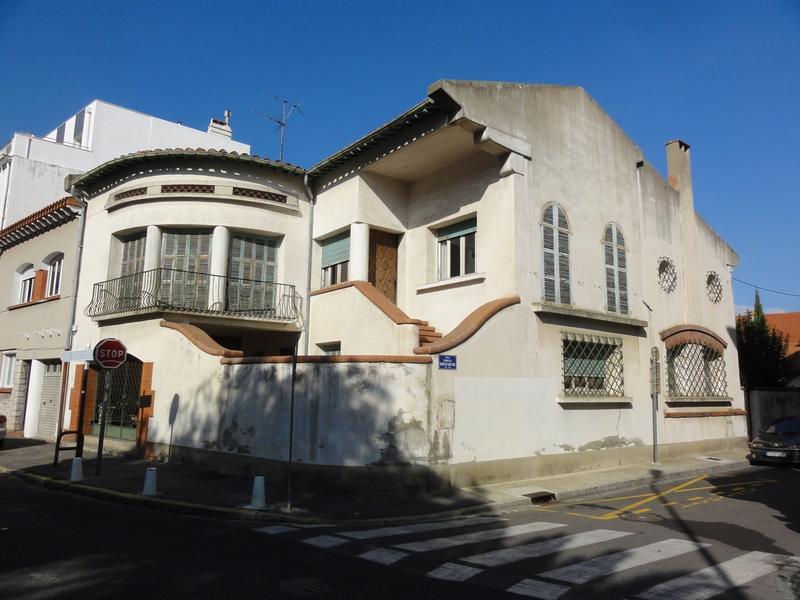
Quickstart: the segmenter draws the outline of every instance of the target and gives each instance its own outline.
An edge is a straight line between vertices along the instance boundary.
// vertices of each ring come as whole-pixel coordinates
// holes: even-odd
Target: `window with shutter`
[[[348,277],[348,270],[350,247],[350,237],[349,232],[345,232],[320,242],[322,253],[322,262],[321,266],[322,270],[321,284],[323,287],[333,285],[340,282],[347,281]]]
[[[160,297],[161,301],[173,306],[191,309],[204,310],[208,308],[209,261],[211,233],[204,231],[165,231],[162,235],[161,274]]]
[[[443,228],[436,231],[438,247],[437,266],[438,280],[443,280],[468,274],[475,273],[476,257],[475,239],[477,231],[477,218],[471,218]]]
[[[605,270],[607,305],[607,311],[623,314],[628,314],[629,310],[628,295],[626,254],[624,237],[618,224],[612,223],[606,226],[603,239]]]
[[[141,232],[122,239],[122,255],[120,267],[120,278],[119,292],[116,301],[120,308],[137,308],[141,295],[142,283],[142,273],[144,269],[144,260],[146,236],[145,232]]]
[[[569,244],[569,229],[565,211],[556,202],[545,206],[541,227],[542,231],[543,278],[543,292],[544,300],[564,304],[571,304]]]
[[[276,271],[278,239],[234,234],[231,238],[231,245],[229,253],[227,300],[228,310],[266,312],[274,310],[276,300],[274,283]]]

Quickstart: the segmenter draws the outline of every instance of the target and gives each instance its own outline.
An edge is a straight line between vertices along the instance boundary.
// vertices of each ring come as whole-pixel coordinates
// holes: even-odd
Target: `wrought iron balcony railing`
[[[270,320],[295,321],[302,317],[301,299],[292,285],[163,268],[158,268],[94,284],[92,300],[83,312],[90,317],[105,317],[154,311],[176,311],[252,318]]]

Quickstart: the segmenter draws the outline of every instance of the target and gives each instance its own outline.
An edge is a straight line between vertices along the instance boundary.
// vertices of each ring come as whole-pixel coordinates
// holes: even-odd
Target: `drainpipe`
[[[307,264],[306,312],[305,318],[306,328],[306,334],[304,337],[304,354],[308,356],[309,348],[310,316],[311,304],[312,257],[313,247],[313,235],[314,213],[316,197],[310,186],[308,173],[305,173],[303,182],[307,196],[310,202],[310,209]]]
[[[71,195],[79,201],[81,205],[80,223],[77,242],[77,249],[73,280],[73,297],[70,310],[69,326],[66,336],[64,350],[69,351],[72,345],[73,335],[77,325],[76,320],[78,296],[78,287],[79,283],[86,224],[86,215],[88,208],[88,202],[78,194],[75,186],[71,185],[69,189]],[[62,377],[57,430],[57,436],[61,433],[63,426],[64,412],[69,371],[62,366]],[[83,442],[82,431],[77,438],[76,456],[82,456]],[[59,447],[57,443],[54,460],[57,465]],[[78,427],[80,433],[82,424],[79,422]]]

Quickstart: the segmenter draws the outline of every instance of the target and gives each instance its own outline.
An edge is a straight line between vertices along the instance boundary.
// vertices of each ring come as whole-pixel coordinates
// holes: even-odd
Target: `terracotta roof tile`
[[[768,324],[773,328],[781,332],[789,338],[788,351],[788,355],[800,351],[800,312],[787,312],[785,313],[772,313],[764,315]]]
[[[65,213],[64,208],[74,207],[80,209],[81,203],[71,196],[67,196],[52,203],[20,220],[13,223],[7,227],[0,229],[0,238],[4,238],[9,235],[19,232],[29,226],[48,217]]]

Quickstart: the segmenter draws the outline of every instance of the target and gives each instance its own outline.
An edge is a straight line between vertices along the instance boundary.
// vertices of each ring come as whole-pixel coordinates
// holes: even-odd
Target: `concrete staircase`
[[[442,333],[436,331],[435,327],[429,325],[427,321],[421,321],[419,325],[419,344],[420,346],[437,341],[438,339],[442,337]]]

